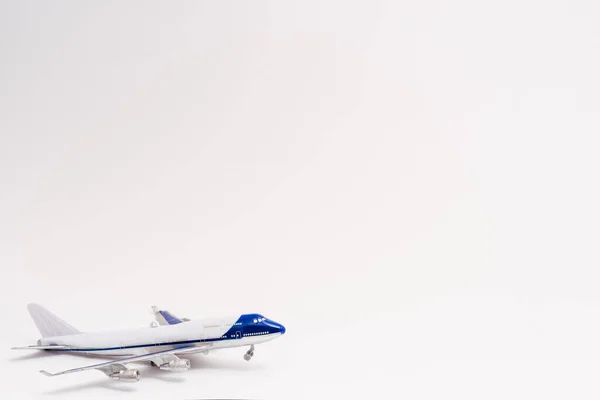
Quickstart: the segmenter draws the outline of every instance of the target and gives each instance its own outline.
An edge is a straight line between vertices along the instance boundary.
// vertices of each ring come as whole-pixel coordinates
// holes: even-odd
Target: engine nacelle
[[[112,379],[127,382],[135,382],[139,381],[140,377],[140,373],[139,370],[133,369],[129,369],[125,370],[122,370],[111,374],[108,376]]]
[[[158,367],[162,370],[163,370],[176,372],[189,370],[191,366],[190,360],[186,359],[181,359],[177,360],[173,360],[168,363],[163,364]]]

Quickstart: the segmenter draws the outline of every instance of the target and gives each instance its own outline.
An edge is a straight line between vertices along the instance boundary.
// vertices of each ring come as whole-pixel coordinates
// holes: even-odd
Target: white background
[[[428,1],[374,2],[240,2],[0,1],[0,291],[2,310],[0,369],[2,398],[172,398],[233,397],[278,399],[387,397],[418,399],[597,398],[600,394],[599,192],[600,10],[596,1]],[[82,331],[146,326],[150,321],[149,306],[155,303],[181,316],[196,317],[258,312],[287,326],[286,336],[258,347],[251,363],[241,359],[245,348],[192,357],[193,369],[185,374],[168,374],[141,365],[142,380],[132,385],[111,381],[95,370],[50,379],[38,373],[85,365],[96,360],[68,355],[28,355],[9,350],[11,346],[32,344],[40,337],[26,310],[27,302],[41,303]]]

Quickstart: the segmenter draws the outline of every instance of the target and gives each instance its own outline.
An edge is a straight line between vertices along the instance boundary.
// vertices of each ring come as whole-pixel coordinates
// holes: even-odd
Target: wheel
[[[247,352],[244,356],[244,360],[249,361],[251,361],[249,360],[253,357],[252,356],[251,354],[247,354]]]

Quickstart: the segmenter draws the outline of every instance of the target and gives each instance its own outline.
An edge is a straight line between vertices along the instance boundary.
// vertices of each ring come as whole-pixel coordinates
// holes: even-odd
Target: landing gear
[[[250,361],[254,354],[254,345],[251,345],[249,350],[244,354],[244,360],[249,361]]]

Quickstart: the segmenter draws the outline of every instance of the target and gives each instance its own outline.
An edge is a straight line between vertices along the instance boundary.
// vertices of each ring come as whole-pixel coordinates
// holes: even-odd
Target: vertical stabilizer
[[[27,306],[30,314],[39,331],[43,337],[61,336],[80,333],[78,330],[49,311],[40,305],[32,303]]]
[[[179,318],[169,312],[165,310],[160,310],[157,306],[152,306],[152,311],[154,315],[157,322],[161,325],[173,325],[188,321],[188,319],[184,318]]]

